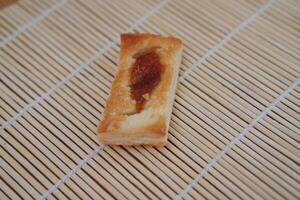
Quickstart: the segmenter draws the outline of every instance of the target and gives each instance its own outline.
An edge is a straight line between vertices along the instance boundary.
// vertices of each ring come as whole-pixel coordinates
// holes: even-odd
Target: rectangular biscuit
[[[101,143],[105,144],[120,145],[143,145],[141,144],[160,146],[165,145],[167,141],[169,123],[174,99],[177,80],[182,54],[182,41],[173,37],[163,37],[158,35],[148,34],[121,34],[121,44],[118,70],[112,85],[111,92],[106,105],[103,117],[99,125],[97,130]]]

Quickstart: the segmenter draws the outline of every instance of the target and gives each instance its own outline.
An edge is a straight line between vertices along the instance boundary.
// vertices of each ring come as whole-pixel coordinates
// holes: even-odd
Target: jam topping
[[[143,109],[144,105],[148,99],[153,89],[157,86],[160,81],[161,77],[162,66],[160,62],[160,56],[155,52],[156,48],[152,48],[154,49],[149,49],[139,53],[132,57],[136,59],[132,67],[130,76],[131,98],[136,101],[136,111],[139,112]]]

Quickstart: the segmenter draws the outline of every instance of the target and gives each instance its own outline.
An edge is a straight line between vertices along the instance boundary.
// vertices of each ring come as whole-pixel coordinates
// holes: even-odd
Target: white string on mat
[[[205,60],[219,49],[225,45],[223,44],[225,44],[244,27],[248,24],[258,16],[269,7],[273,0],[268,0],[270,1],[263,6],[254,14],[247,18],[247,19],[243,21],[233,30],[222,40],[207,52],[204,56],[200,58],[190,67],[188,69],[178,80],[178,83],[182,82],[190,73],[190,72],[198,66],[202,64]],[[68,173],[69,176],[65,175],[58,183],[53,186],[46,192],[42,195],[42,196],[46,197],[50,194],[60,185],[70,178],[74,173]],[[102,150],[105,146],[101,145],[100,146],[91,152],[84,160],[88,160],[93,159],[91,158],[99,153],[100,153],[99,148]],[[72,169],[71,172],[75,171],[73,169],[77,169],[76,170],[75,174],[84,164],[83,159],[79,164]],[[155,13],[150,11],[149,13]],[[48,194],[45,196],[45,193]],[[148,17],[151,15],[147,15]],[[118,38],[116,38],[117,42]],[[158,10],[157,8],[156,11]],[[134,23],[137,24],[139,23]]]
[[[79,171],[83,166],[84,165],[89,161],[96,155],[101,151],[104,149],[105,145],[100,145],[93,151],[89,154],[82,160],[76,165],[55,184],[45,192],[38,198],[38,200],[42,200],[47,198],[52,192],[62,184],[66,182],[71,176]]]
[[[291,91],[300,84],[300,77],[295,81],[278,97],[268,106],[265,109],[265,110],[255,117],[250,124],[247,125],[241,133],[240,133],[228,144],[217,154],[213,157],[213,158],[198,174],[189,185],[176,196],[175,200],[179,200],[183,198],[203,177],[206,173],[208,173],[219,160],[235,145],[237,145],[246,134],[251,131],[256,124],[258,122],[261,120],[273,110],[276,106],[276,105],[286,98]]]
[[[47,198],[50,194],[62,184],[66,182],[71,176],[80,170],[82,166],[83,166],[90,160],[104,149],[106,145],[100,145],[76,165],[66,174],[56,183],[45,192],[37,199],[39,200],[43,200]],[[51,93],[48,92],[40,97],[39,98],[38,102],[40,102],[56,90],[68,80],[73,76],[74,76],[79,73],[79,71],[85,67],[86,67],[95,59],[106,52],[112,47],[118,43],[118,37],[116,37],[113,41],[106,46],[99,52],[95,54],[77,68],[72,71],[69,75],[62,80],[62,81],[55,85],[56,87],[50,89]],[[150,11],[138,19],[127,31],[130,32],[133,30],[158,11],[170,0],[164,0],[166,1],[162,1],[151,9]],[[27,111],[24,109],[29,107],[27,106],[32,104],[28,104],[23,110],[24,110],[22,114]],[[34,103],[31,107],[35,105],[38,103]],[[44,98],[41,97],[43,96]],[[16,117],[15,120],[17,119]],[[10,124],[6,125],[7,126]]]
[[[15,31],[3,40],[0,44],[0,49],[4,47],[12,41],[12,40],[25,31],[39,22],[43,20],[49,16],[52,13],[61,7],[65,4],[67,0],[59,0],[54,4],[52,5],[37,16],[33,17],[32,19],[25,23],[21,26]]]
[[[273,2],[273,0],[270,0],[265,4],[257,11],[252,15],[246,19],[237,27],[232,31],[219,43],[207,52],[202,58],[192,65],[191,70],[188,70],[180,77],[179,82],[181,82],[186,77],[187,77],[192,70],[204,62],[205,60],[219,49],[225,45],[230,39],[238,33],[240,32],[240,30],[246,26],[257,17],[261,15]],[[176,196],[175,200],[177,200],[181,199],[187,194],[189,190],[193,188],[203,176],[205,174],[209,171],[212,167],[231,147],[236,138],[240,139],[241,136],[246,134],[248,129],[253,124],[252,128],[253,127],[259,119],[256,117],[252,122],[252,123],[247,126],[242,133],[239,134],[232,142],[225,146],[225,148],[210,161],[203,169],[194,179],[189,185]]]
[[[46,98],[56,91],[73,77],[79,74],[81,70],[87,67],[95,60],[99,57],[107,52],[115,45],[117,45],[117,44],[119,40],[119,36],[117,36],[109,43],[103,48],[101,49],[86,60],[78,66],[70,71],[70,73],[60,81],[51,87],[47,92],[42,94],[42,95],[35,98],[32,102],[28,104],[24,107],[17,113],[11,118],[7,121],[1,126],[1,129],[4,129],[11,125],[14,122],[31,108],[37,105],[43,101]],[[147,13],[134,22],[130,28],[125,31],[127,32],[131,32],[151,16],[155,13],[169,1],[170,0],[163,0],[158,4],[154,7]]]
[[[273,2],[275,0],[269,0],[267,3],[262,6],[259,10],[249,17],[243,21],[233,30],[222,40],[216,45],[204,54],[204,56],[196,62],[179,78],[179,82],[180,82],[186,78],[191,72],[192,70],[203,63],[206,59],[212,55],[218,50],[224,46],[232,37],[239,33],[241,29],[242,29],[246,26],[257,17],[261,15]]]

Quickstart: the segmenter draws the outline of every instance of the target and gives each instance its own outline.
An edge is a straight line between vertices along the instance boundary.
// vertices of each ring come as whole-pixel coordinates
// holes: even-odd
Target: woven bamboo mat
[[[110,0],[20,0],[0,10],[1,129],[0,142],[0,199],[286,199],[300,199],[300,2],[296,0],[240,0],[184,1],[130,0],[126,1]],[[123,32],[147,32],[180,37],[184,43],[184,53],[170,127],[168,144],[164,148],[140,147],[116,147],[99,145],[95,130],[107,99],[116,68],[119,49],[119,34]]]

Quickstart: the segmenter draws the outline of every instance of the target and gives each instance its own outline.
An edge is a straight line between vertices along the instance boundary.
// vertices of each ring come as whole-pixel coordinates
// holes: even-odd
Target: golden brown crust
[[[97,130],[101,143],[110,144],[126,145],[147,144],[160,146],[166,144],[167,136],[168,126],[173,99],[176,81],[178,74],[179,66],[181,58],[182,44],[180,40],[173,37],[166,37],[150,34],[121,34],[121,45],[118,70],[112,85],[111,93],[107,102],[102,120]],[[130,77],[130,71],[135,60],[135,55],[144,50],[154,48],[156,52],[159,55],[161,64],[163,68],[160,81],[152,91],[150,97],[146,102],[142,111],[136,114],[135,101],[131,98]]]

